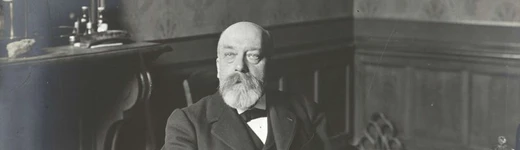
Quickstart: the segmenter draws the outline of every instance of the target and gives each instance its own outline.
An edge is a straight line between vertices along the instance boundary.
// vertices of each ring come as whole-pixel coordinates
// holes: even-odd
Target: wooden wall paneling
[[[362,120],[364,120],[364,109],[361,107],[364,107],[365,94],[366,92],[364,89],[366,86],[364,79],[365,75],[364,65],[359,59],[357,56],[353,58],[355,59],[354,66],[354,73],[353,73],[355,77],[354,84],[354,92],[355,90],[354,99],[354,107],[357,109],[354,109],[354,132],[353,132],[355,137],[356,137],[353,142],[353,143],[357,143],[358,142],[358,138],[362,136],[365,125]]]
[[[318,69],[313,71],[313,98],[314,102],[318,103],[316,104],[324,103],[326,102],[320,102],[320,93],[319,89],[321,84],[319,83],[321,83],[320,79],[321,69]]]
[[[498,136],[504,136],[508,139],[515,139],[516,128],[520,121],[520,112],[518,109],[520,106],[520,94],[520,76],[517,74],[508,74],[506,72],[503,74],[486,74],[480,73],[471,75],[471,80],[472,84],[471,91],[472,102],[471,109],[470,144],[479,147],[485,147],[496,143]],[[508,140],[509,145],[515,145],[515,140]]]
[[[406,66],[405,71],[404,78],[408,79],[404,82],[404,90],[407,94],[406,93],[404,98],[405,104],[405,111],[404,109],[405,114],[403,114],[404,118],[403,119],[403,126],[397,128],[403,128],[399,131],[403,131],[397,133],[399,137],[403,137],[399,140],[401,140],[413,139],[413,124],[411,123],[413,119],[412,116],[415,114],[411,113],[414,109],[413,105],[415,100],[412,93],[416,93],[416,88],[414,87],[415,81],[410,79],[414,76],[414,70],[416,69],[410,66]],[[409,143],[404,143],[404,146],[407,147]]]
[[[357,73],[356,74],[356,89],[362,89],[356,93],[356,107],[358,111],[356,111],[356,128],[357,136],[360,136],[364,129],[369,118],[373,113],[380,112],[384,113],[390,120],[394,121],[396,127],[400,134],[403,130],[405,114],[408,113],[405,108],[406,104],[405,91],[403,91],[406,81],[406,70],[404,67],[396,66],[378,65],[364,64],[356,62]]]
[[[485,64],[479,64],[469,65],[465,63],[447,62],[436,60],[411,61],[414,63],[408,64],[403,60],[391,57],[384,57],[384,59],[378,59],[374,56],[359,56],[356,68],[367,68],[371,66],[378,66],[383,64],[406,67],[407,72],[404,77],[406,79],[404,89],[408,89],[404,97],[412,96],[411,101],[406,100],[400,104],[410,105],[402,107],[408,109],[403,117],[403,126],[398,125],[398,127],[407,128],[398,134],[405,134],[407,147],[414,149],[444,149],[448,148],[471,149],[482,149],[494,144],[499,133],[503,133],[509,139],[514,139],[514,135],[516,126],[519,122],[513,114],[518,114],[518,112],[513,112],[514,108],[519,107],[517,103],[518,95],[511,95],[512,91],[517,91],[519,83],[510,83],[517,82],[518,68]],[[366,78],[370,78],[370,75],[366,73],[366,69],[357,69],[356,88],[365,89],[362,91],[356,91],[356,99],[367,102],[371,101],[367,96],[366,92],[370,89],[373,94],[373,89],[364,86],[370,85],[374,86],[374,83],[368,84]],[[500,75],[503,81],[494,84],[504,86],[508,85],[515,87],[508,90],[505,88],[491,88],[483,77],[475,79],[474,74],[490,74],[491,72],[495,76]],[[510,95],[499,98],[502,105],[482,110],[488,110],[477,114],[484,106],[488,106],[490,102],[495,100],[488,98],[488,91],[501,91],[502,93],[495,95]],[[488,111],[504,108],[507,105],[505,109],[510,111],[501,115],[497,115],[493,118],[499,119],[493,121],[484,115],[492,112]],[[444,102],[446,106],[438,107],[436,112],[424,102],[429,100]],[[357,111],[356,117],[368,115],[367,108],[363,108],[363,111]],[[491,122],[496,122],[494,131],[482,132],[482,128],[492,128]],[[426,117],[428,114],[432,115],[441,114],[445,115],[437,116],[438,120],[433,117]],[[357,104],[357,107],[369,107],[368,104]],[[407,76],[414,76],[414,80],[408,80]],[[355,131],[362,131],[363,125],[358,125],[360,128]],[[377,70],[384,72],[384,67],[379,67]],[[407,84],[411,84],[413,88],[406,88]],[[406,131],[408,128],[412,128],[414,132]],[[480,87],[480,91],[475,91],[475,87]],[[509,141],[510,146],[516,143]],[[479,122],[475,122],[474,118],[478,118]],[[414,111],[409,112],[411,106]],[[424,117],[417,117],[418,114]],[[410,120],[414,120],[410,125]],[[474,140],[477,136],[479,140]],[[483,83],[486,87],[482,88]],[[364,102],[355,101],[358,103]]]
[[[352,63],[350,64],[345,66],[345,77],[346,79],[344,85],[345,83],[345,90],[344,95],[345,93],[345,100],[344,98],[345,103],[344,108],[346,109],[345,112],[345,132],[350,133],[354,133],[354,121],[355,123],[354,117],[355,113],[354,112],[355,108],[354,89],[354,74],[351,74],[355,71],[352,71],[354,67]],[[353,58],[352,61],[353,63]]]
[[[417,138],[430,139],[433,141],[441,141],[457,143],[463,143],[462,130],[462,120],[466,119],[466,116],[462,116],[463,112],[462,105],[467,105],[462,103],[462,98],[460,93],[462,93],[462,77],[460,73],[441,70],[434,70],[416,69],[413,77],[414,83],[414,92],[408,94],[414,94],[413,103],[414,111],[409,113],[415,114],[412,119],[413,135]]]
[[[407,66],[415,68],[425,68],[458,71],[468,71],[471,73],[482,73],[513,74],[520,74],[520,60],[516,59],[502,59],[485,57],[461,56],[454,57],[447,54],[435,56],[429,55],[431,57],[418,57],[421,56],[427,56],[428,54],[417,52],[407,52],[407,54],[415,54],[413,55],[401,55],[406,52],[395,52],[399,50],[397,49],[389,47],[382,58],[381,56],[383,52],[374,50],[371,48],[358,49],[356,56],[357,61],[369,64],[381,64],[403,66]],[[446,49],[442,51],[450,51],[448,50],[456,51],[456,49]],[[470,57],[472,58],[465,58]]]
[[[511,43],[520,43],[519,34],[520,36],[520,29],[514,26],[490,25],[468,24],[449,23],[437,21],[411,21],[391,19],[380,19],[356,18],[354,25],[355,36],[371,38],[382,38],[385,42],[389,40],[388,36],[393,34],[391,40],[397,41],[401,41],[406,39],[415,41],[415,42],[423,40],[438,42],[449,42],[456,46],[449,46],[452,47],[457,48],[457,46],[473,44],[489,46],[489,45],[509,47]],[[400,42],[402,44],[407,45],[414,44],[414,42],[408,42],[404,43]],[[359,40],[356,37],[356,42]]]
[[[470,134],[470,130],[469,132],[470,126],[470,120],[471,116],[470,107],[472,103],[471,101],[470,90],[471,85],[470,72],[467,70],[462,70],[460,71],[461,75],[461,92],[459,93],[461,98],[461,119],[460,117],[461,124],[461,128],[462,144],[467,146],[468,144],[469,146]]]
[[[516,146],[515,135],[517,127],[520,122],[518,113],[520,93],[520,48],[518,44],[519,34],[510,34],[520,31],[516,27],[481,25],[465,25],[435,22],[425,22],[386,20],[375,20],[357,19],[355,25],[355,43],[356,47],[355,66],[355,128],[356,136],[360,135],[363,131],[365,121],[370,112],[377,110],[383,111],[395,106],[380,102],[380,95],[387,95],[385,99],[397,99],[391,94],[401,92],[403,100],[394,104],[400,104],[404,114],[400,115],[387,114],[396,123],[396,127],[405,129],[401,134],[407,148],[426,150],[442,149],[483,150],[496,145],[498,136],[506,136],[509,146]],[[404,73],[399,73],[396,78],[403,78],[404,85],[391,87],[396,89],[384,91],[384,82],[394,86],[397,82],[392,80],[392,72],[404,67]],[[369,80],[375,74],[386,74],[375,78],[374,81]]]
[[[455,141],[459,140],[459,143],[466,143],[467,139],[467,113],[468,95],[467,90],[468,86],[467,75],[464,71],[458,71],[462,67],[455,65],[451,65],[454,63],[445,63],[441,61],[431,60],[411,61],[414,62],[409,64],[410,60],[403,60],[402,58],[359,55],[357,64],[363,63],[366,69],[372,66],[373,70],[379,70],[380,74],[387,74],[388,67],[380,67],[389,65],[400,68],[404,68],[403,72],[398,75],[402,80],[402,86],[396,87],[399,91],[404,92],[401,97],[403,100],[395,105],[402,105],[397,109],[402,109],[401,113],[387,114],[388,116],[392,117],[400,131],[399,136],[406,141],[407,147],[415,147],[428,148],[432,144],[423,144],[425,139],[431,139],[428,135],[436,136],[439,132],[432,131],[430,132],[430,128],[433,123],[447,122],[443,120],[439,120],[428,123],[432,118],[417,115],[424,115],[428,114],[432,115],[441,114],[439,110],[456,111],[455,117],[458,114],[459,123],[455,125],[455,131],[459,131],[458,137],[452,139]],[[435,109],[430,109],[432,103],[425,104],[420,102],[429,100],[439,100],[450,105],[454,102],[459,103],[456,108],[442,107],[438,107]],[[372,81],[366,79],[375,76],[366,74],[356,79],[365,81],[364,86],[370,85],[370,87],[365,87],[363,91],[366,92],[370,90],[374,94],[374,86],[379,86],[375,83],[381,82],[376,80]],[[363,115],[368,115],[366,111],[378,105],[391,109],[392,107],[385,103],[377,102],[373,106],[369,104],[365,104],[364,108],[365,112]],[[444,85],[451,82],[440,82],[448,79],[452,80],[454,76],[456,80],[455,85]],[[364,101],[372,101],[374,100],[365,96]],[[446,141],[439,144],[448,143],[453,144],[458,142]],[[442,88],[455,88],[452,90],[446,90]],[[437,91],[436,95],[430,93]],[[429,133],[419,133],[424,131]],[[444,97],[437,96],[448,96],[448,98]],[[416,129],[418,128],[427,128],[425,129]],[[370,95],[365,93],[362,95]],[[355,94],[360,94],[360,91]],[[358,86],[357,88],[363,88]],[[418,136],[417,130],[419,130]]]
[[[355,126],[355,103],[356,105],[355,98],[355,68],[355,48],[354,43],[352,46],[346,49],[345,48],[346,54],[345,56],[344,54],[345,66],[345,79],[346,77],[345,84],[345,110],[345,132],[350,134],[349,135],[349,136],[353,136],[355,132],[354,130]],[[351,138],[349,142],[353,142]]]

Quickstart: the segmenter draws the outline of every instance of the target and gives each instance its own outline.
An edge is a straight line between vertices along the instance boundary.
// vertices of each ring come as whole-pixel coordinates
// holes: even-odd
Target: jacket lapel
[[[271,117],[268,117],[268,136],[265,144],[263,150],[271,150],[275,145],[274,133],[272,127],[273,129],[272,124]],[[268,108],[268,112],[269,114],[269,110]]]
[[[276,95],[279,94],[274,92],[269,95],[268,107],[269,111],[269,116],[271,119],[271,124],[272,126],[274,139],[278,150],[288,150],[293,140],[297,123],[297,120],[295,116],[287,107],[283,102],[287,100],[282,99],[280,95]]]
[[[213,99],[215,108],[219,108],[208,113],[213,113],[212,116],[215,116],[215,122],[211,129],[211,133],[220,140],[226,144],[233,149],[238,150],[244,150],[255,149],[254,143],[250,139],[246,130],[244,130],[246,126],[238,115],[233,109],[226,105],[220,95],[221,94],[215,94]]]

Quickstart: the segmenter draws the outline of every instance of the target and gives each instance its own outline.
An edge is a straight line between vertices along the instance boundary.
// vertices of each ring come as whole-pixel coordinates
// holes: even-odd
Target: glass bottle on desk
[[[89,22],[88,15],[88,7],[86,6],[82,6],[82,16],[80,20],[80,31],[78,31],[84,35],[87,35],[88,34],[87,23]]]
[[[3,14],[7,14],[10,16],[4,16],[5,19],[3,21],[5,27],[4,29],[5,31],[3,32],[9,34],[6,36],[10,39],[14,39],[15,38],[14,29],[14,19],[13,0],[3,0],[4,3],[4,10],[9,10]],[[7,9],[5,9],[6,5],[7,7]],[[2,38],[4,38],[3,36]]]
[[[98,23],[97,32],[104,32],[108,30],[108,24],[103,22],[103,12],[105,8],[103,7],[98,7],[98,12],[99,14],[98,19]]]

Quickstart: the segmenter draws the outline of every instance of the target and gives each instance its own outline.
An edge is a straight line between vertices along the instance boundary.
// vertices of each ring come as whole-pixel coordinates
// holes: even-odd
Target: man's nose
[[[246,62],[245,61],[244,57],[240,58],[239,57],[240,61],[237,61],[236,65],[235,63],[235,71],[244,73],[248,72],[248,67]]]

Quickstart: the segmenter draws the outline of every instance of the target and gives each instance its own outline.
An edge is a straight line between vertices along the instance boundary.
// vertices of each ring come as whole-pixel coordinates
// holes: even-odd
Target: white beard
[[[263,89],[262,82],[252,77],[241,74],[236,74],[238,75],[231,76],[225,81],[220,84],[219,90],[223,98],[225,103],[229,106],[236,109],[247,109],[254,105],[259,99],[263,93]],[[240,80],[241,83],[237,83],[237,80]]]

